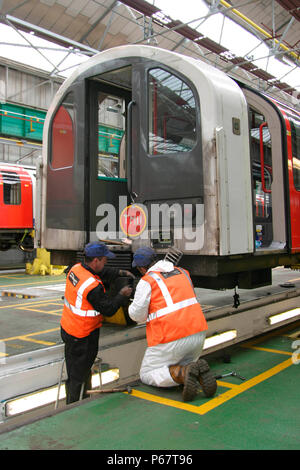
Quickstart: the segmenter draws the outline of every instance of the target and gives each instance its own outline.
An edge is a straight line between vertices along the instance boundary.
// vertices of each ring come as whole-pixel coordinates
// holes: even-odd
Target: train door
[[[136,103],[132,108],[130,117],[132,124],[128,137],[132,144],[128,152],[129,158],[129,190],[136,202],[144,205],[148,219],[148,231],[143,234],[155,249],[165,249],[175,245],[182,250],[185,243],[182,234],[183,223],[187,234],[197,225],[199,238],[196,249],[201,250],[204,242],[203,226],[204,198],[203,175],[203,162],[200,119],[200,105],[197,91],[188,79],[166,65],[151,60],[137,66],[136,73],[139,78],[139,86],[133,90],[133,98]],[[139,133],[136,132],[135,123],[139,124]]]
[[[197,92],[187,78],[161,64],[151,63],[144,67],[140,67],[140,81],[141,85],[139,94],[140,108],[147,111],[140,114],[141,138],[138,144],[137,151],[132,152],[132,180],[131,189],[137,199],[146,205],[158,202],[163,202],[170,206],[175,202],[191,204],[203,204],[203,174],[202,147],[200,127],[200,105]],[[138,110],[134,109],[134,113],[138,113]]]
[[[254,243],[256,254],[265,251],[271,251],[282,250],[286,248],[287,242],[285,199],[282,139],[281,129],[282,125],[279,117],[273,106],[262,97],[248,90],[244,90],[249,106],[250,150],[252,169],[253,199],[254,227]]]
[[[287,107],[281,104],[280,108],[285,120],[286,129],[287,147],[288,169],[289,191],[290,213],[291,248],[292,252],[296,252],[300,250],[300,224],[299,220],[300,204],[300,113]]]
[[[150,205],[164,203],[168,208],[178,204],[178,210],[181,214],[181,205],[188,204],[192,211],[194,206],[203,204],[203,183],[202,150],[198,96],[192,85],[178,73],[156,62],[142,59],[133,59],[131,64],[93,77],[89,84],[90,132],[89,138],[90,154],[96,157],[90,159],[90,239],[100,238],[98,227],[105,228],[98,217],[106,216],[103,204],[111,204],[120,211],[120,196],[128,196],[128,203],[134,201],[145,205],[152,230],[152,242],[155,247],[172,246],[174,236],[168,231],[169,238],[165,239],[160,220],[156,226],[150,216]],[[114,238],[107,229],[106,238]],[[126,146],[126,165],[123,155]],[[126,145],[124,139],[126,129]]]
[[[127,109],[131,100],[131,65],[108,74],[105,73],[93,78],[89,83],[89,117],[90,121],[89,132],[89,153],[90,171],[89,175],[90,203],[88,230],[90,240],[105,239],[115,240],[120,238],[119,217],[119,212],[129,204],[127,188],[127,174],[125,150]]]

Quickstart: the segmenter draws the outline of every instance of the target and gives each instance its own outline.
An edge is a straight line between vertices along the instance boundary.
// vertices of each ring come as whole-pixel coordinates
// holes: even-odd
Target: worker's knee
[[[145,370],[141,369],[140,374],[140,379],[142,383],[153,386],[160,387],[170,387],[178,385],[172,378],[169,371],[169,367],[167,366],[163,366],[163,367],[156,369],[151,370],[146,372]]]

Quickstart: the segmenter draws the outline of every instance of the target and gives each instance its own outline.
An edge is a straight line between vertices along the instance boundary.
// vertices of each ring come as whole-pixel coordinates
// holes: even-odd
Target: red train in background
[[[18,247],[24,251],[30,251],[34,249],[34,237],[33,232],[35,225],[35,201],[36,179],[36,172],[34,167],[17,165],[17,164],[0,163],[0,250],[5,251],[11,248]]]

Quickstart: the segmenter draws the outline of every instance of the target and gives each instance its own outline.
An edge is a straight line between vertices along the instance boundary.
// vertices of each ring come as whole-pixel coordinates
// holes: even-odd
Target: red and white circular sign
[[[145,230],[147,219],[145,212],[139,205],[133,204],[135,205],[130,205],[125,208],[122,212],[120,216],[120,225],[123,232],[129,237],[135,237],[140,235]]]

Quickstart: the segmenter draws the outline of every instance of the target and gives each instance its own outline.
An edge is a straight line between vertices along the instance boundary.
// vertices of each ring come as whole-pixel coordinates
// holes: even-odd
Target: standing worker
[[[104,284],[108,285],[120,276],[135,277],[131,272],[105,266],[108,258],[114,258],[115,254],[110,251],[103,242],[91,242],[85,246],[84,254],[85,258],[83,263],[75,264],[69,271],[67,276],[65,294],[65,301],[61,321],[61,336],[65,346],[65,356],[67,373],[68,377],[66,383],[66,404],[79,400],[83,382],[85,391],[91,388],[91,368],[97,355],[100,329],[102,325],[103,316],[112,317],[122,305],[126,304],[133,289],[129,286],[124,286],[114,298],[108,297]],[[83,398],[87,397],[84,393]]]
[[[171,387],[181,384],[183,385],[183,401],[192,401],[198,393],[200,383],[205,395],[209,397],[215,394],[217,386],[215,378],[210,371],[207,362],[199,357],[202,352],[206,334],[207,324],[200,305],[197,300],[192,282],[188,271],[174,266],[171,262],[163,260],[157,261],[154,249],[147,247],[141,247],[134,254],[132,266],[137,268],[143,276],[137,285],[133,301],[129,308],[129,316],[138,323],[146,323],[147,348],[141,365],[140,374],[141,381],[146,384],[158,387]]]

